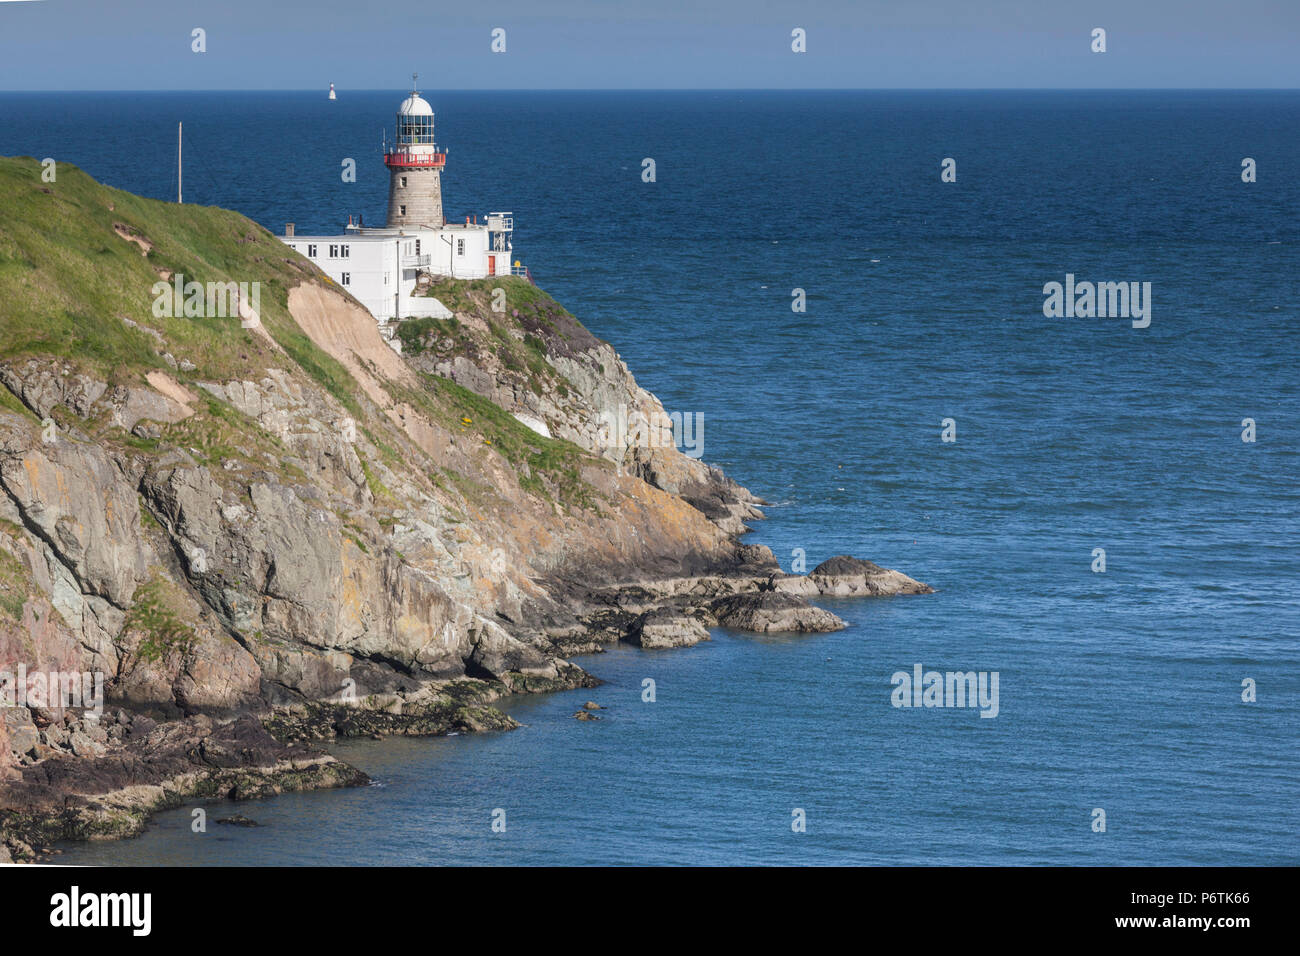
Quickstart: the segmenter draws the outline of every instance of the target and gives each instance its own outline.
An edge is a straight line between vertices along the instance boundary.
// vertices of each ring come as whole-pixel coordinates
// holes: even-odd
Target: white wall
[[[485,225],[464,225],[448,224],[432,235],[429,250],[433,257],[430,268],[435,274],[451,276],[458,278],[482,278],[492,274],[501,274],[501,260],[509,257],[509,253],[496,253],[495,273],[489,273],[488,265],[489,247],[489,235]],[[507,264],[506,273],[510,272]]]
[[[336,283],[356,298],[381,322],[395,315],[395,297],[399,290],[397,240],[382,237],[328,236],[304,237],[297,236],[284,239],[285,243],[308,258]],[[415,285],[413,276],[406,293]],[[316,255],[310,254],[313,246]],[[346,247],[347,255],[342,254]]]
[[[280,237],[283,242],[308,258],[332,279],[356,298],[381,322],[397,317],[399,295],[402,317],[431,314],[423,301],[412,296],[419,269],[399,265],[408,256],[420,255],[429,257],[429,265],[422,267],[436,275],[467,279],[511,274],[511,252],[491,252],[487,225],[450,224],[439,230],[408,229],[403,236],[379,234],[351,234],[340,236],[304,236]],[[489,256],[493,256],[492,269],[489,273]]]

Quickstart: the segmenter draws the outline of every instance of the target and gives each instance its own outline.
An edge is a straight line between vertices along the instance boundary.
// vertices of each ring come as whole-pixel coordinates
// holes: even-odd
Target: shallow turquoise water
[[[705,457],[775,504],[750,540],[770,545],[788,570],[797,547],[812,565],[838,552],[864,556],[934,584],[935,596],[832,604],[851,629],[814,637],[755,637],[719,631],[707,646],[663,653],[621,649],[583,661],[605,687],[512,704],[525,728],[510,734],[340,745],[379,785],[364,790],[287,796],[234,809],[267,825],[190,834],[188,810],[162,816],[142,839],[68,852],[68,862],[355,863],[1298,863],[1297,730],[1300,360],[1297,344],[1297,183],[1284,170],[1299,149],[1300,95],[1285,93],[433,94],[441,141],[451,146],[447,214],[513,208],[519,253],[542,284],[620,352],[641,381],[674,410],[704,414]],[[351,188],[338,183],[338,157],[365,157],[397,101],[387,94],[352,94],[331,114],[316,95],[185,95],[78,99],[0,95],[0,152],[59,156],[120,187],[167,196],[160,168],[179,113],[195,148],[186,194],[308,232],[383,209],[382,165]],[[1153,282],[1152,327],[1139,331],[1120,319],[1044,319],[1042,285],[1070,272],[1082,278]],[[931,669],[999,671],[1001,713],[892,708],[890,675],[919,663]],[[296,121],[320,130],[290,189],[277,188],[287,148],[274,132]],[[608,706],[602,722],[578,723],[569,715],[588,696]],[[942,157],[958,159],[958,183],[938,182]],[[1240,182],[1241,157],[1258,160],[1259,182]],[[640,182],[642,157],[657,157],[658,182]],[[1242,418],[1258,421],[1259,442],[1240,441]],[[790,312],[794,287],[808,291],[808,313]],[[807,811],[807,834],[791,833],[792,809]],[[657,703],[640,702],[643,678],[657,681]],[[957,443],[938,440],[946,417],[957,420]],[[1094,547],[1106,548],[1107,572],[1090,572]],[[1242,679],[1257,681],[1258,702],[1240,701]],[[1091,831],[1093,808],[1106,809],[1107,833]],[[492,809],[506,809],[506,833],[491,832]],[[268,144],[257,151],[221,148],[235,139]]]

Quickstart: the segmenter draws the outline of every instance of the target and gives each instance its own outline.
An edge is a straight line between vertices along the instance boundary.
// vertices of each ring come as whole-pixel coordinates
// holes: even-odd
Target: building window
[[[407,188],[407,177],[403,175],[400,179],[400,184],[402,188]]]
[[[399,216],[406,216],[406,205],[399,205]]]
[[[420,253],[421,246],[420,243],[420,239],[417,238],[415,241],[415,254],[418,256]]]
[[[309,244],[307,247],[307,256],[310,258],[317,258],[317,246],[314,244]]]
[[[338,257],[338,246],[335,244],[331,244],[329,247],[329,258],[333,259]]]
[[[465,239],[457,239],[457,255],[462,257],[465,253]]]
[[[349,257],[350,251],[350,246],[346,245],[342,245],[340,248],[340,253],[341,257],[345,258]]]
[[[345,272],[341,274],[341,284],[345,286],[350,286],[350,273]]]
[[[384,284],[388,286],[390,278],[390,273],[386,272],[384,274]]]

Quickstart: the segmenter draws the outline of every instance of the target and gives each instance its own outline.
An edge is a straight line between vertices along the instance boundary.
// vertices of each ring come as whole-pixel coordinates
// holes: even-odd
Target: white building
[[[414,295],[420,274],[466,279],[509,275],[524,270],[512,266],[510,235],[514,219],[510,212],[489,213],[484,223],[472,218],[465,224],[446,224],[439,228],[413,227],[367,228],[349,224],[342,235],[297,236],[291,223],[280,240],[316,264],[322,271],[361,302],[380,322],[440,313],[436,300]]]
[[[398,109],[396,144],[384,154],[390,177],[387,223],[383,228],[367,228],[350,221],[342,235],[310,236],[296,235],[293,223],[288,224],[281,240],[316,264],[324,273],[359,300],[381,323],[409,317],[446,315],[447,311],[435,298],[413,295],[422,274],[469,279],[527,273],[512,260],[513,214],[493,211],[482,217],[468,215],[463,223],[447,224],[442,211],[441,175],[447,155],[434,144],[432,107],[414,90]]]

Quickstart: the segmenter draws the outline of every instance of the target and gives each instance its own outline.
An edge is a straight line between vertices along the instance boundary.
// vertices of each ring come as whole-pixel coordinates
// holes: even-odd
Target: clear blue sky
[[[0,90],[319,89],[332,81],[341,89],[400,89],[416,69],[427,89],[708,88],[921,88],[1300,87],[1300,0],[786,0],[460,0],[23,0],[0,0]],[[1094,55],[1088,48],[1093,27],[1106,28],[1108,52]],[[197,26],[207,31],[207,53],[191,53],[190,33]],[[790,30],[806,29],[808,53],[791,53]],[[507,53],[490,53],[491,29],[506,29]]]

